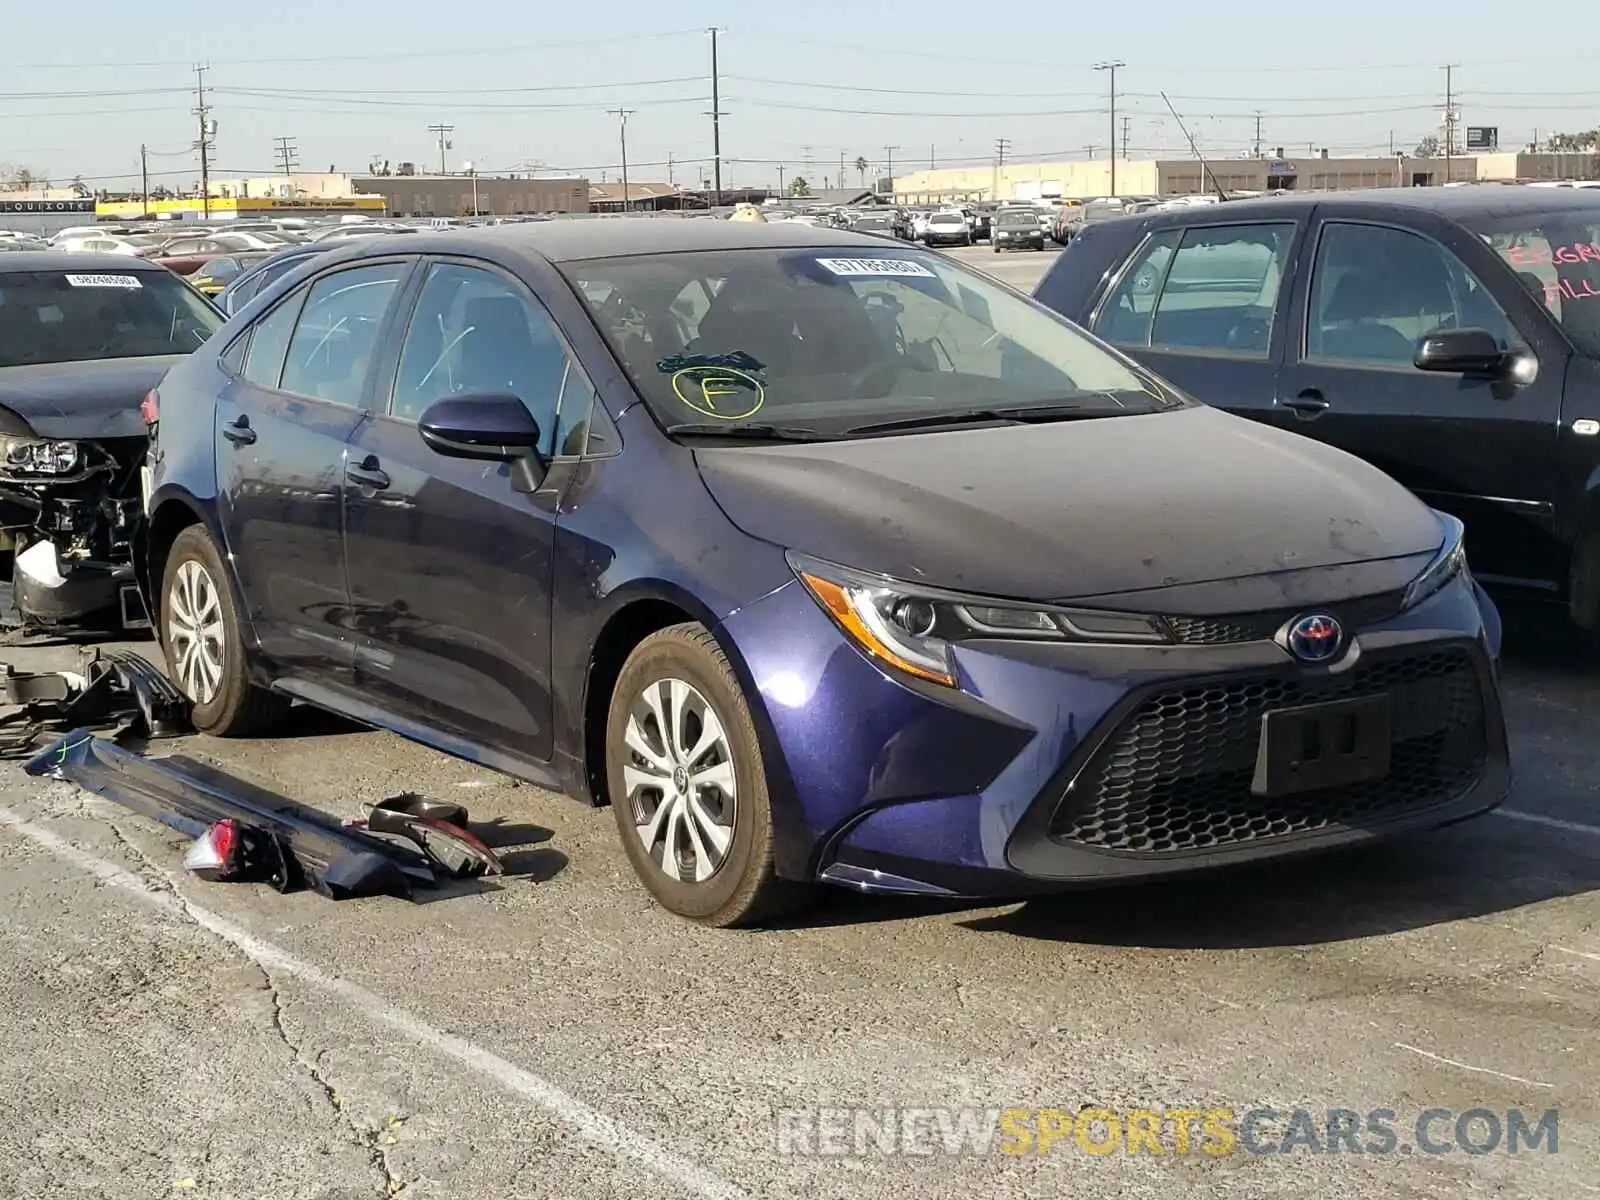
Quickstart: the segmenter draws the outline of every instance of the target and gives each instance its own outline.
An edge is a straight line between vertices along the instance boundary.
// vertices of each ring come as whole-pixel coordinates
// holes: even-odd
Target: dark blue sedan
[[[1498,804],[1509,783],[1496,673],[1499,620],[1463,561],[1460,526],[1348,454],[1202,406],[1030,300],[938,254],[836,231],[790,225],[644,220],[539,224],[358,241],[265,288],[160,386],[143,575],[172,674],[195,703],[195,724],[218,736],[261,730],[298,698],[469,760],[612,807],[632,866],[671,911],[718,926],[770,919],[821,880],[890,893],[1008,896],[1327,847],[1460,819]]]

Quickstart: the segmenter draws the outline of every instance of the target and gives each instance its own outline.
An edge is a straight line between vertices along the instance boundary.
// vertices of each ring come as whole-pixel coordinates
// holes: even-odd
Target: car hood
[[[706,447],[695,454],[707,487],[734,524],[753,536],[815,557],[925,585],[1019,599],[1067,600],[1254,577],[1296,575],[1310,568],[1342,567],[1432,553],[1442,544],[1442,526],[1424,504],[1379,470],[1334,448],[1203,406],[1177,412],[804,444]],[[1396,563],[1380,589],[1402,585],[1417,563]],[[1375,579],[1372,572],[1345,572],[1347,588]]]
[[[40,437],[70,440],[145,436],[146,430],[139,409],[141,397],[160,382],[170,368],[186,356],[172,355],[16,366],[0,368],[0,433],[12,432],[6,409]]]

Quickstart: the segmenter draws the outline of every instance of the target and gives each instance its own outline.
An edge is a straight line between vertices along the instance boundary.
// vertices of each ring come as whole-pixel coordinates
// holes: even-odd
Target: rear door
[[[297,288],[254,323],[241,368],[218,397],[215,433],[221,522],[244,600],[266,654],[290,674],[348,674],[353,665],[343,547],[344,444],[363,416],[377,341],[401,284],[413,267],[410,259],[359,263],[322,275]]]
[[[1467,527],[1469,556],[1481,577],[1544,585],[1565,575],[1564,553],[1554,537],[1554,460],[1567,352],[1492,258],[1492,251],[1457,227],[1423,212],[1372,220],[1322,211],[1312,232],[1314,252],[1291,317],[1295,335],[1282,376],[1276,424],[1362,456],[1406,485],[1429,504],[1460,517]],[[1541,360],[1537,381],[1520,389],[1495,380],[1419,371],[1411,364],[1417,341],[1435,329],[1487,328],[1505,348],[1532,348]]]
[[[1266,420],[1276,397],[1278,372],[1286,343],[1286,317],[1295,257],[1305,221],[1292,219],[1171,226],[1153,231],[1126,262],[1091,318],[1091,330],[1205,403]]]

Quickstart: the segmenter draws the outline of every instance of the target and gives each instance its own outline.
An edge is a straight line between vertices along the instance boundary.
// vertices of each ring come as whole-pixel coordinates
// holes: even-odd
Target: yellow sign
[[[764,405],[764,385],[752,375],[732,367],[693,366],[678,370],[671,379],[674,392],[685,405],[704,415],[717,419],[735,421],[745,419],[755,414]]]
[[[277,212],[313,213],[320,212],[358,212],[379,215],[387,213],[387,200],[380,196],[358,196],[329,198],[213,197],[209,203],[209,216],[225,218]],[[198,197],[172,200],[98,202],[94,210],[97,218],[124,221],[155,217],[178,218],[206,216],[208,206]]]

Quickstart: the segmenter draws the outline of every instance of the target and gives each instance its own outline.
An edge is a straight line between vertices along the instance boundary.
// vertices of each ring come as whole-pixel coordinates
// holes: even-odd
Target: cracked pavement
[[[1517,777],[1511,812],[1354,853],[1179,882],[1010,905],[963,907],[831,896],[807,923],[757,934],[704,931],[656,911],[632,879],[610,815],[307,711],[272,741],[185,740],[181,749],[336,813],[405,789],[465,801],[504,847],[514,876],[417,905],[387,899],[339,903],[252,886],[207,884],[180,871],[186,838],[71,787],[0,768],[0,1136],[0,1200],[188,1196],[217,1200],[724,1197],[1009,1200],[1048,1195],[1441,1199],[1599,1196],[1600,926],[1600,765],[1591,746],[1600,661],[1543,614],[1509,612],[1506,691]],[[1091,1157],[1067,1145],[1048,1155],[804,1157],[777,1152],[773,1110],[833,1106],[1395,1108],[1404,1124],[1426,1107],[1559,1110],[1558,1154]],[[70,651],[0,649],[20,670],[71,666]]]

